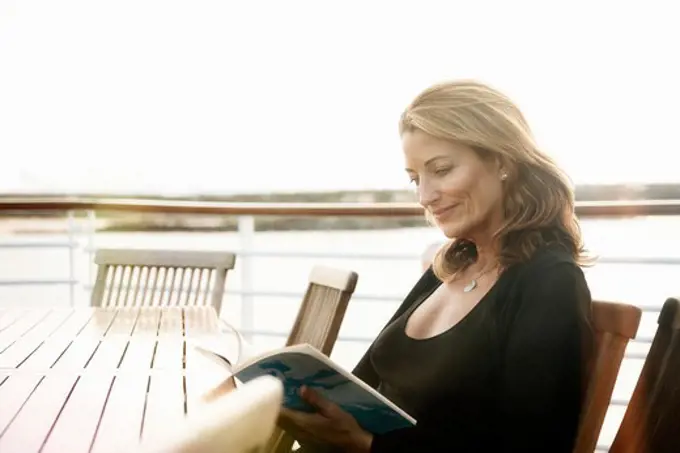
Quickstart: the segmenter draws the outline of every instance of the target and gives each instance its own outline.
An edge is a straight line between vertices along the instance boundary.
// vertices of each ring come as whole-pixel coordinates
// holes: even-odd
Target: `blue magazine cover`
[[[415,425],[415,420],[372,388],[333,362],[321,352],[309,345],[303,344],[284,348],[253,358],[235,366],[233,372],[236,379],[244,383],[264,375],[270,375],[279,379],[284,384],[284,406],[291,409],[305,411],[313,410],[299,395],[299,389],[303,385],[315,390],[322,396],[338,405],[344,410],[353,415],[359,424],[367,431],[377,434]]]

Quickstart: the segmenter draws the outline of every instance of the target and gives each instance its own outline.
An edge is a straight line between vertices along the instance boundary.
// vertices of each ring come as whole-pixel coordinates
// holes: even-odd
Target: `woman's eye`
[[[447,174],[451,169],[450,167],[446,167],[444,168],[440,168],[435,170],[435,174],[439,176],[442,176]]]

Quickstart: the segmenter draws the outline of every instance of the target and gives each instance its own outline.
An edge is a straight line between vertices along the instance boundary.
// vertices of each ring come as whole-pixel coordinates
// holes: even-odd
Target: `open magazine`
[[[365,430],[375,434],[380,434],[397,429],[416,425],[416,420],[361,380],[335,363],[320,351],[307,344],[302,344],[282,348],[246,358],[235,364],[214,348],[198,345],[199,349],[213,354],[225,362],[232,372],[237,381],[245,383],[263,375],[270,375],[278,378],[284,385],[284,406],[290,409],[304,411],[314,410],[299,396],[299,388],[304,385],[314,390],[327,399],[333,402],[352,415]]]

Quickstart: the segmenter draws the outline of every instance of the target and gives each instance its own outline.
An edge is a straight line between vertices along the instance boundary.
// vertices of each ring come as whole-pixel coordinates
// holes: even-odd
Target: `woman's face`
[[[479,243],[488,241],[496,230],[500,227],[503,219],[502,210],[503,170],[495,159],[482,159],[477,152],[467,146],[436,138],[418,130],[403,133],[402,142],[406,165],[406,170],[410,178],[416,185],[420,203],[431,215],[437,225],[448,238],[464,238]]]

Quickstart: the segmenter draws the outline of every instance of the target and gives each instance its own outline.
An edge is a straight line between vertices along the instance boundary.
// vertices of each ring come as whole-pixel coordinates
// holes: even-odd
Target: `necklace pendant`
[[[463,289],[464,293],[468,293],[475,289],[477,287],[477,283],[476,279],[472,279]]]

